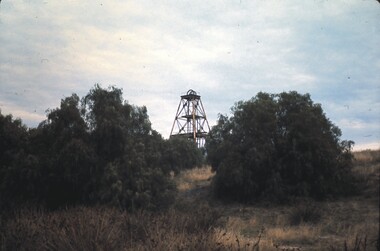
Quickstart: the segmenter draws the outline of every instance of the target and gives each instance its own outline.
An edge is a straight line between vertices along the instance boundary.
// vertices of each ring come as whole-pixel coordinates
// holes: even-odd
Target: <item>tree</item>
[[[313,104],[309,94],[302,95],[295,92],[284,93],[277,94],[259,93],[249,101],[240,101],[232,108],[233,116],[230,118],[220,115],[216,126],[211,129],[211,139],[207,142],[208,160],[217,172],[214,181],[216,196],[246,202],[262,199],[284,200],[294,196],[308,196],[318,199],[342,194],[349,191],[351,175],[350,170],[352,164],[350,151],[353,141],[340,141],[341,132],[324,114],[320,104]]]
[[[203,163],[203,159],[204,159],[202,151],[198,149],[196,145],[193,141],[189,141],[188,139],[180,137],[173,137],[166,141],[164,148],[164,158],[165,164],[169,169],[166,171],[173,171],[178,174],[182,170],[189,169],[197,166],[200,167]]]
[[[12,115],[5,115],[7,116],[2,115],[0,109],[0,167],[5,167],[11,165],[14,160],[16,155],[21,151],[23,151],[26,146],[28,133],[27,132],[27,126],[23,125],[21,119],[13,119]]]
[[[115,160],[118,157],[123,154],[124,148],[127,140],[125,132],[123,131],[127,126],[127,124],[130,120],[132,106],[123,103],[122,90],[115,87],[109,87],[108,90],[102,88],[96,84],[82,100],[82,113],[85,117],[88,126],[90,130],[92,144],[94,145],[97,153],[103,163]]]
[[[173,184],[163,170],[168,169],[163,165],[162,150],[159,146],[164,144],[162,137],[155,131],[151,127],[146,107],[140,107],[128,104],[122,97],[122,90],[115,87],[104,89],[97,85],[82,99],[82,113],[86,120],[89,128],[91,142],[98,157],[96,166],[97,188],[95,192],[96,200],[102,203],[112,204],[125,208],[135,209],[141,207],[155,209],[168,204],[174,190]]]
[[[40,124],[36,129],[30,130],[30,146],[29,152],[38,159],[39,181],[35,185],[38,190],[38,196],[40,203],[44,204],[50,208],[54,208],[65,205],[71,205],[81,203],[88,203],[93,192],[92,187],[94,187],[92,175],[94,172],[94,165],[97,157],[90,143],[88,129],[84,119],[82,118],[80,108],[80,99],[75,93],[72,96],[62,99],[60,107],[49,111],[47,115],[47,119]],[[34,183],[31,179],[28,183]]]
[[[10,206],[16,206],[26,198],[35,197],[36,193],[35,187],[27,182],[30,180],[36,181],[38,176],[37,169],[38,160],[32,155],[28,154],[28,142],[29,140],[27,127],[23,125],[21,119],[13,119],[12,115],[2,115],[0,110],[0,209]]]
[[[75,94],[61,100],[60,107],[48,111],[46,120],[42,121],[37,128],[28,129],[19,119],[14,120],[11,115],[3,116],[0,112],[0,208],[18,207],[23,204],[38,204],[52,209],[74,205],[91,205],[96,204],[113,205],[125,209],[144,208],[154,210],[168,206],[174,200],[175,186],[168,173],[174,168],[187,168],[198,163],[200,158],[199,152],[193,144],[186,142],[177,143],[171,140],[164,140],[160,134],[152,129],[146,106],[139,107],[129,104],[123,98],[123,93],[121,89],[114,87],[103,88],[99,85],[95,85],[82,100]],[[177,159],[170,158],[175,154]]]

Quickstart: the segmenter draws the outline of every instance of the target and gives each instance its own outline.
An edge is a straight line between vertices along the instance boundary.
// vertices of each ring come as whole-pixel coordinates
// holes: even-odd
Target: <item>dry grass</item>
[[[248,206],[240,204],[222,204],[206,195],[213,175],[209,166],[185,171],[174,177],[180,192],[175,205],[169,211],[158,213],[139,212],[131,214],[112,208],[77,208],[56,212],[46,212],[35,210],[21,210],[11,215],[0,215],[0,250],[168,250],[378,250],[379,232],[379,194],[380,152],[364,151],[355,154],[355,172],[366,184],[365,193],[359,196],[333,201],[318,202],[302,201],[296,204],[283,206],[261,205]],[[191,196],[196,192],[196,196]]]
[[[303,201],[295,205],[283,206],[269,206],[265,205],[249,206],[238,204],[231,204],[227,205],[214,202],[214,207],[220,211],[223,216],[221,217],[222,226],[217,229],[225,235],[219,241],[235,250],[238,243],[240,248],[253,243],[260,237],[259,250],[337,250],[376,250],[379,232],[379,184],[380,162],[380,151],[363,151],[354,153],[355,161],[355,173],[365,185],[363,195],[336,201],[317,202]],[[179,184],[189,184],[184,187],[186,191],[194,189],[211,176],[211,169],[207,169],[199,175],[199,169],[186,171],[178,178]],[[366,243],[363,247],[364,239]]]
[[[122,249],[126,243],[122,241],[127,233],[122,232],[124,220],[118,211],[114,209],[96,208],[89,209],[87,208],[76,208],[72,210],[50,213],[37,210],[21,210],[12,215],[8,215],[8,219],[3,221],[0,227],[1,249],[4,250],[87,250],[111,250]]]
[[[360,181],[359,186],[362,191],[364,197],[371,197],[375,194],[379,195],[380,190],[379,186],[380,182],[380,150],[375,151],[373,150],[364,150],[366,151],[354,152],[354,164],[355,162],[354,170],[356,174]]]
[[[358,198],[353,198],[348,200],[325,202],[319,202],[315,204],[320,208],[321,219],[315,223],[311,222],[301,223],[297,225],[292,224],[292,215],[299,210],[296,206],[283,206],[269,207],[259,206],[245,207],[237,205],[223,206],[224,215],[221,220],[225,222],[222,229],[228,233],[227,236],[236,236],[243,241],[257,239],[258,233],[263,230],[260,243],[260,250],[281,250],[285,249],[318,250],[328,250],[336,248],[335,250],[343,250],[345,241],[349,247],[354,247],[356,238],[367,239],[367,245],[366,250],[376,250],[376,241],[378,240],[379,224],[378,200],[369,200]],[[299,205],[303,208],[303,203]]]
[[[176,210],[170,210],[164,213],[155,213],[141,212],[130,214],[111,208],[90,208],[80,207],[57,212],[44,212],[36,210],[26,210],[20,211],[3,221],[0,227],[0,250],[213,250],[217,247],[224,247],[217,243],[217,235],[213,226],[218,217],[216,213],[209,208],[204,208],[195,212],[184,212]]]
[[[366,150],[355,152],[353,153],[355,161],[355,164],[360,166],[364,166],[368,165],[377,164],[380,162],[380,149],[378,150]]]
[[[179,191],[182,192],[201,187],[208,186],[210,183],[210,181],[215,174],[211,171],[211,167],[209,166],[205,166],[201,167],[182,171],[175,180]]]
[[[380,151],[365,151],[358,153],[354,153],[356,159],[354,171],[359,178],[366,183],[365,192],[359,196],[333,201],[318,202],[302,201],[294,205],[284,206],[269,206],[265,205],[247,206],[238,204],[230,205],[219,204],[218,208],[223,212],[224,230],[232,236],[237,236],[243,240],[256,237],[260,229],[264,229],[261,237],[260,246],[261,250],[333,250],[378,250],[379,232],[379,193]]]
[[[272,227],[267,230],[267,236],[272,239],[274,243],[279,243],[283,245],[287,244],[300,244],[305,245],[314,244],[317,240],[321,233],[320,229],[314,226],[306,225],[303,225],[295,227],[285,227],[287,226],[279,227]]]

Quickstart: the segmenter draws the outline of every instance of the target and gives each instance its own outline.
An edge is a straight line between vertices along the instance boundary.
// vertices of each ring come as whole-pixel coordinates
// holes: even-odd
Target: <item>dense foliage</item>
[[[351,148],[353,141],[340,141],[341,131],[325,115],[320,104],[314,104],[309,95],[302,95],[292,91],[288,93],[274,94],[260,93],[247,102],[240,101],[232,108],[233,116],[229,118],[220,114],[217,124],[211,131],[211,138],[207,141],[208,160],[217,173],[214,179],[214,186],[215,192],[218,197],[246,202],[250,202],[261,199],[267,199],[275,201],[282,201],[291,197],[305,196],[319,199],[351,192],[351,173],[352,161]]]
[[[182,170],[189,169],[198,166],[198,167],[202,165],[204,161],[204,157],[201,149],[195,148],[194,150],[194,142],[186,138],[180,137],[173,137],[166,141],[166,148],[165,146],[166,151],[164,154],[165,162],[170,164],[168,167],[170,171],[174,171],[174,173],[178,173]]]
[[[166,206],[173,200],[174,184],[170,179],[169,172],[199,164],[199,151],[195,145],[171,140],[165,140],[151,127],[146,108],[131,105],[123,100],[122,90],[114,87],[103,89],[97,84],[82,100],[75,94],[62,100],[59,108],[48,111],[47,118],[37,128],[29,129],[18,119],[14,120],[11,115],[0,115],[0,207],[12,207],[27,203],[43,205],[52,208],[80,204],[90,205],[97,204],[110,204],[129,209],[142,208],[156,209]],[[185,163],[181,164],[181,159],[186,159]]]

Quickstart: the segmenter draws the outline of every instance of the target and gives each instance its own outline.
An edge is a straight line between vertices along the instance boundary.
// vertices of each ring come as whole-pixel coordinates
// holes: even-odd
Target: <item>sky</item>
[[[35,127],[46,118],[46,110],[59,107],[61,99],[75,93],[82,97],[97,83],[103,87],[114,86],[123,89],[123,97],[131,104],[147,107],[152,127],[165,138],[169,136],[181,95],[192,89],[200,95],[210,126],[215,125],[219,114],[231,115],[230,109],[237,101],[250,99],[259,92],[278,93],[285,91],[296,91],[302,94],[309,93],[314,103],[320,103],[327,117],[342,130],[342,140],[355,140],[355,150],[380,148],[380,3],[374,0],[265,0],[165,1],[143,0],[136,1],[22,0],[2,0],[0,5],[0,109],[2,114],[11,114],[16,118],[21,118],[28,127]]]

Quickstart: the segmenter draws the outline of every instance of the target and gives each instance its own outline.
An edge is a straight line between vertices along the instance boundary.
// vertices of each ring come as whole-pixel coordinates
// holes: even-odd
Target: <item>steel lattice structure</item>
[[[202,147],[204,145],[206,136],[207,136],[210,129],[206,116],[206,114],[201,100],[201,96],[194,91],[190,89],[186,94],[181,96],[181,98],[173,124],[170,135],[170,137],[175,136],[181,136],[192,140],[196,143],[198,147]]]

